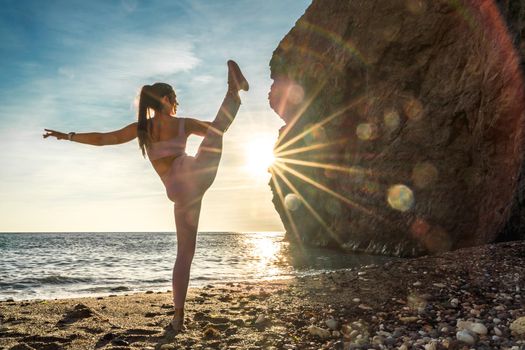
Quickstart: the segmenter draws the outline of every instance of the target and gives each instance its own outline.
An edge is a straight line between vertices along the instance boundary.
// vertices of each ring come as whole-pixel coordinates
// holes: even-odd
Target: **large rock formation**
[[[514,45],[518,50],[521,60],[522,76],[525,66],[525,0],[497,0],[500,10],[507,23]],[[525,160],[521,167],[520,175],[518,179],[518,188],[514,195],[514,199],[509,220],[503,231],[498,237],[499,241],[513,240],[518,239],[525,239]]]
[[[351,250],[407,256],[436,252],[493,241],[508,219],[522,159],[524,98],[519,62],[506,27],[494,2],[483,0],[458,1],[438,0],[315,0],[275,50],[270,65],[274,81],[270,95],[270,105],[285,121],[275,148],[278,160],[271,170],[274,204],[282,219],[290,240],[312,245],[340,247]]]

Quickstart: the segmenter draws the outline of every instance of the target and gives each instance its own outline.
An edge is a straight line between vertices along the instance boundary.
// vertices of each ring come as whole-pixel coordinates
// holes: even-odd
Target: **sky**
[[[226,91],[227,59],[236,59],[250,83],[250,92],[240,94],[243,102],[235,121],[225,136],[222,162],[216,180],[204,198],[199,231],[282,231],[283,227],[271,201],[269,175],[260,161],[270,152],[283,122],[269,106],[267,98],[271,83],[269,63],[273,51],[311,2],[303,0],[241,0],[237,1],[181,0],[140,1],[136,0],[90,1],[58,1],[0,0],[0,161],[0,232],[175,231],[173,204],[166,197],[164,187],[147,159],[142,158],[136,140],[120,145],[98,147],[41,137],[45,128],[68,132],[113,131],[136,121],[136,100],[141,86],[159,81],[173,84],[178,98],[178,116],[212,121]],[[187,153],[194,154],[201,139],[193,135],[189,140]]]

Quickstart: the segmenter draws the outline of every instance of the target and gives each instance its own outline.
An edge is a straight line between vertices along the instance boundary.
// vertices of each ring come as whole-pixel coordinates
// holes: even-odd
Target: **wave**
[[[80,283],[89,283],[94,281],[94,278],[84,277],[74,277],[59,275],[52,275],[35,278],[37,277],[30,278],[26,278],[18,280],[5,281],[0,281],[0,287],[7,287],[15,285],[24,286],[39,286],[47,284],[56,285],[60,285]]]

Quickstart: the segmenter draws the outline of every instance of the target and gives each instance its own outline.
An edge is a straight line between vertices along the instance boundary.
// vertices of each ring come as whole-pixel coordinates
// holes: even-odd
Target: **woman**
[[[52,136],[60,140],[65,139],[76,142],[93,145],[112,145],[128,142],[137,137],[143,156],[147,153],[149,159],[165,186],[168,198],[173,201],[177,236],[177,255],[173,270],[173,298],[175,313],[171,325],[175,331],[183,330],[184,314],[184,307],[189,281],[190,269],[195,250],[197,230],[202,198],[206,191],[214,181],[221,156],[223,134],[228,128],[236,115],[240,105],[239,90],[249,90],[249,85],[235,62],[230,60],[228,64],[228,90],[214,122],[204,122],[189,118],[181,118],[175,117],[178,103],[173,89],[169,84],[159,83],[144,86],[141,90],[138,113],[138,121],[116,131],[105,133],[77,133],[71,132],[67,134],[45,128],[44,138]],[[186,155],[185,150],[187,137],[192,133],[204,137],[195,157]],[[155,112],[152,118],[149,114],[150,109]]]

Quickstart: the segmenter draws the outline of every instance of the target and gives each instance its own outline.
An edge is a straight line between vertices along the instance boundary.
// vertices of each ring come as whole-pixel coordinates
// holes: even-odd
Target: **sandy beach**
[[[51,300],[5,301],[0,303],[0,349],[427,349],[525,349],[525,297],[525,242],[510,242],[455,251],[435,256],[403,260],[293,279],[247,283],[239,282],[190,289],[186,307],[186,331],[175,335],[168,326],[172,314],[171,293],[167,291],[101,297]]]

